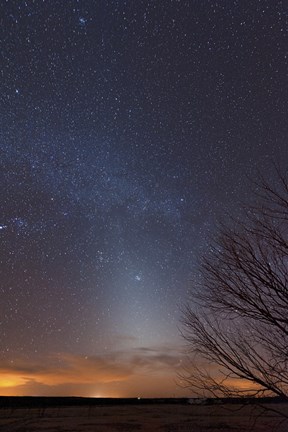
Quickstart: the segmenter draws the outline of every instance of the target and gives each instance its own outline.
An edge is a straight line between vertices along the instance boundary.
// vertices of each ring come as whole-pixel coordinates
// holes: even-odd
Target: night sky
[[[216,220],[227,213],[237,214],[240,201],[249,199],[251,188],[249,178],[254,178],[258,170],[273,180],[272,160],[285,163],[288,153],[288,2],[276,0],[26,0],[3,0],[0,5],[1,31],[0,228],[0,394],[19,395],[148,396],[175,396],[188,394],[175,383],[183,355],[183,341],[179,333],[180,306],[186,299],[197,270],[197,258],[208,249],[207,237],[215,230]]]

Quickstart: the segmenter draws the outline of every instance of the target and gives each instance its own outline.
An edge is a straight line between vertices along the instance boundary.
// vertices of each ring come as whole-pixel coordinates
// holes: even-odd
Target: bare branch
[[[191,300],[183,312],[182,333],[187,345],[190,362],[183,372],[182,381],[196,393],[204,395],[254,396],[275,395],[284,399],[288,399],[288,178],[278,170],[278,184],[276,188],[261,178],[255,200],[257,205],[245,208],[245,218],[240,222],[234,221],[233,226],[220,225],[217,237],[211,243],[209,253],[201,260],[201,282],[191,288]]]

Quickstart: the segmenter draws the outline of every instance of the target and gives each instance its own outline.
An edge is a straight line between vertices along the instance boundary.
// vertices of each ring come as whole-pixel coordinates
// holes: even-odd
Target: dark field
[[[288,421],[283,421],[283,417],[276,413],[275,410],[288,415],[288,404],[284,403],[254,404],[226,403],[206,405],[189,405],[186,400],[159,400],[107,400],[109,401],[72,398],[14,398],[9,400],[0,398],[1,407],[0,412],[0,430],[4,432],[81,432],[104,432],[108,431],[123,432],[143,431],[184,432],[229,431],[282,432],[288,432]]]

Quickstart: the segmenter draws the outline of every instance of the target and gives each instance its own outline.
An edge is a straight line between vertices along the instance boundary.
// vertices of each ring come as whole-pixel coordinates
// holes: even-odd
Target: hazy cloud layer
[[[175,382],[171,379],[171,375],[176,377],[177,369],[181,364],[179,350],[163,347],[159,349],[153,349],[144,347],[125,352],[117,352],[99,356],[80,356],[64,353],[55,355],[34,361],[16,359],[12,362],[0,361],[0,393],[6,395],[12,394],[17,395],[62,395],[78,394],[90,396],[106,396],[117,397],[126,396],[126,389],[133,387],[136,396],[143,393],[142,389],[146,389],[144,395],[149,396],[149,384],[158,380],[162,382],[167,381],[165,388],[170,384],[173,395],[177,390]]]

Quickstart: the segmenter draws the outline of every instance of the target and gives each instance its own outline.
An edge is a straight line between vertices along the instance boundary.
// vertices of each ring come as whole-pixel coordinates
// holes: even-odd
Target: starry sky
[[[179,333],[180,306],[186,299],[197,270],[198,257],[208,248],[207,239],[214,229],[217,219],[227,213],[236,214],[240,201],[249,199],[252,187],[248,180],[259,171],[273,179],[272,161],[285,163],[287,157],[288,103],[288,1],[272,0],[2,0],[0,8],[1,57],[0,200],[0,395],[72,395],[112,397],[143,396],[180,396],[188,393],[175,383],[183,355],[183,342]]]

